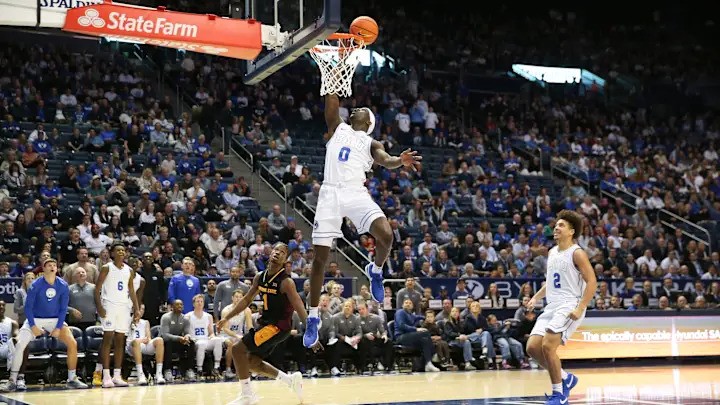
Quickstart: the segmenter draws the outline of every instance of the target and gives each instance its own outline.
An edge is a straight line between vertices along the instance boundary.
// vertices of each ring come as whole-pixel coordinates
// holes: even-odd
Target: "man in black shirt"
[[[69,234],[68,238],[60,242],[60,248],[58,252],[60,256],[61,262],[65,264],[69,264],[74,263],[78,261],[77,256],[77,250],[82,247],[86,246],[84,242],[80,237],[80,231],[76,228],[72,228],[69,230]]]
[[[10,262],[14,261],[18,261],[18,256],[29,252],[29,245],[22,236],[14,232],[14,223],[9,220],[5,222],[5,234],[0,240],[0,261],[6,261]]]
[[[167,301],[167,294],[168,290],[167,285],[163,276],[163,270],[154,262],[152,253],[147,252],[143,254],[142,265],[138,273],[145,279],[145,286],[142,297],[137,297],[142,301],[145,306],[145,310],[144,319],[147,319],[151,326],[159,325],[162,313],[160,309],[161,305]]]

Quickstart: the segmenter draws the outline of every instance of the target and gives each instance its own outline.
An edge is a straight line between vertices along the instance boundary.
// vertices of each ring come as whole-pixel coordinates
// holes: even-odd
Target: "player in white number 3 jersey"
[[[549,251],[545,284],[526,305],[530,309],[534,309],[536,301],[546,298],[547,304],[542,314],[538,317],[527,344],[527,351],[542,367],[549,371],[552,387],[552,395],[548,397],[546,405],[567,405],[570,391],[579,381],[576,376],[562,369],[560,359],[556,352],[558,347],[565,344],[584,318],[587,306],[596,291],[597,283],[594,271],[585,252],[574,241],[582,234],[583,216],[573,211],[563,210],[558,215],[553,235],[557,245]]]
[[[384,146],[370,136],[375,126],[375,116],[369,108],[354,109],[350,116],[350,125],[344,123],[339,114],[340,102],[336,94],[327,94],[325,98],[325,117],[331,139],[327,140],[323,183],[320,190],[312,235],[315,255],[312,267],[310,299],[310,309],[303,341],[306,347],[312,347],[317,343],[319,326],[318,307],[325,268],[330,249],[334,239],[342,237],[341,226],[343,217],[349,217],[360,234],[370,232],[375,239],[376,247],[374,263],[370,263],[364,268],[370,280],[373,299],[383,303],[384,293],[382,268],[390,253],[393,237],[388,221],[383,212],[373,200],[365,186],[366,172],[370,171],[374,163],[392,170],[402,166],[415,169],[422,158],[408,148],[398,156],[391,156],[384,150]]]

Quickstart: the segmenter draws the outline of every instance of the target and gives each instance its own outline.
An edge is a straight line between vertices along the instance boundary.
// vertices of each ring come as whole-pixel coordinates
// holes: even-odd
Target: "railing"
[[[698,242],[704,243],[709,248],[713,247],[713,238],[708,230],[681,217],[665,209],[660,209],[658,212],[658,219],[662,225],[673,230],[678,229],[686,236]],[[608,197],[617,202],[618,200],[626,207],[634,211],[638,209],[635,203],[639,196],[630,192],[619,189],[613,184],[602,180],[598,188],[600,197]],[[584,172],[587,177],[583,179],[579,177],[567,170],[554,164],[551,158],[550,165],[551,178],[554,176],[554,172],[558,172],[567,178],[576,179],[586,186],[589,194],[592,194],[592,183],[589,177],[589,173]],[[521,148],[513,146],[514,149],[528,155],[533,156],[533,151],[526,148]],[[611,186],[615,191],[615,193],[604,190],[602,184]],[[688,231],[690,228],[702,235],[694,234]],[[675,224],[680,221],[686,229]]]
[[[287,186],[279,179],[267,170],[263,165],[259,164],[254,155],[243,145],[239,143],[236,139],[231,139],[231,150],[236,157],[242,161],[249,167],[253,174],[253,180],[257,176],[258,179],[263,181],[283,202],[283,214],[288,217]]]
[[[705,243],[708,248],[712,248],[712,238],[708,230],[693,223],[665,209],[661,209],[657,211],[657,218],[663,226],[673,229],[681,229],[684,235],[698,242]],[[612,187],[616,193],[601,189],[601,196],[608,196],[616,201],[619,199],[623,205],[634,210],[638,209],[635,202],[640,196],[629,191],[620,189],[611,183],[603,181],[602,184]],[[704,236],[704,239],[682,228],[675,225],[670,221],[678,221],[691,228],[697,231]]]

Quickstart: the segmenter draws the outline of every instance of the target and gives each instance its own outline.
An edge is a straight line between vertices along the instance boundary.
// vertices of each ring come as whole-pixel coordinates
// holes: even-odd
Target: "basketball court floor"
[[[308,379],[304,382],[305,404],[324,405],[366,404],[465,405],[488,404],[544,404],[544,392],[549,391],[546,372],[537,370],[523,371],[490,371],[401,374],[376,376]],[[705,404],[720,404],[720,366],[710,366],[599,368],[585,368],[572,370],[581,379],[570,398],[570,404],[641,404],[645,405],[676,404],[694,405]],[[97,388],[81,391],[53,390],[33,391],[0,395],[0,404],[19,405],[29,404],[46,405],[88,405],[92,404],[111,405],[141,404],[145,405],[226,404],[235,398],[239,392],[239,384],[232,382],[169,385],[105,390]],[[286,405],[299,403],[294,394],[276,381],[258,381],[253,383],[260,396],[262,405]]]

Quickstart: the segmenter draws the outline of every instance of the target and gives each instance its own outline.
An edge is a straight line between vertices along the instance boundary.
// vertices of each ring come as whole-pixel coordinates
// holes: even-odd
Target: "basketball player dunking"
[[[349,217],[357,228],[359,234],[370,232],[375,239],[376,247],[374,261],[365,266],[365,271],[370,280],[372,299],[383,303],[384,293],[382,269],[390,253],[393,237],[389,223],[384,213],[373,200],[365,186],[366,172],[370,171],[374,163],[389,169],[394,169],[403,166],[415,169],[422,158],[408,148],[398,156],[391,156],[384,149],[383,144],[370,137],[375,125],[375,116],[369,108],[354,109],[350,116],[350,125],[344,123],[339,114],[340,101],[336,94],[327,94],[325,98],[325,118],[331,138],[327,141],[323,183],[320,190],[312,234],[315,256],[312,266],[310,300],[310,310],[303,341],[306,348],[317,345],[320,322],[318,315],[318,308],[326,263],[334,238],[342,238],[341,225],[343,217]]]
[[[548,370],[552,386],[552,394],[545,402],[549,405],[567,405],[570,391],[579,381],[576,376],[562,369],[560,359],[557,353],[557,347],[566,343],[584,318],[587,306],[597,289],[596,277],[587,255],[576,243],[577,237],[582,234],[583,216],[573,211],[563,210],[558,215],[553,235],[557,245],[549,251],[545,285],[531,298],[526,307],[533,310],[537,301],[546,298],[547,304],[542,314],[538,317],[527,344],[527,352],[543,367]]]
[[[277,243],[270,256],[267,269],[254,277],[250,290],[229,312],[225,313],[217,325],[217,330],[224,330],[229,320],[244,312],[255,296],[260,293],[263,304],[262,314],[258,321],[258,329],[252,329],[233,345],[232,354],[236,370],[242,386],[241,396],[229,404],[246,405],[258,404],[260,400],[250,386],[250,372],[279,380],[283,382],[296,392],[302,401],[302,374],[298,372],[288,375],[263,360],[271,355],[277,346],[289,337],[292,321],[293,311],[297,312],[301,320],[305,320],[307,315],[304,305],[297,291],[295,283],[283,268],[288,256],[288,246],[282,243]]]
[[[113,261],[102,267],[99,274],[95,294],[95,300],[103,331],[103,340],[100,355],[103,367],[102,388],[122,387],[129,386],[121,377],[121,369],[124,358],[126,335],[133,320],[137,322],[140,316],[135,286],[135,272],[124,261],[126,254],[125,245],[116,242],[111,248],[111,252]],[[114,371],[112,377],[110,373],[110,349],[114,342]],[[130,314],[128,308],[132,308],[134,316]]]

